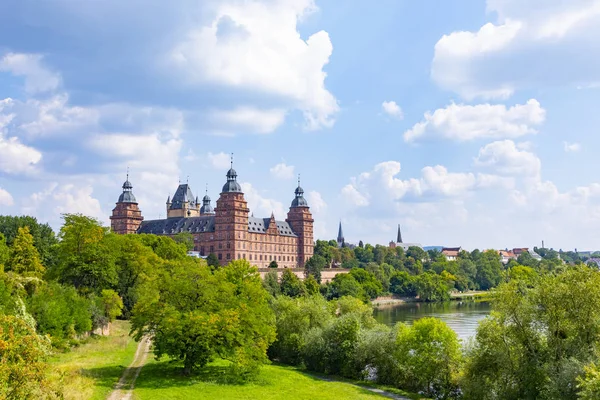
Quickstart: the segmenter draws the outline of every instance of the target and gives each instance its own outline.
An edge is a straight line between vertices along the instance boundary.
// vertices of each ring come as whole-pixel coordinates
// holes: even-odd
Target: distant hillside
[[[422,248],[426,251],[432,250],[436,250],[440,251],[442,250],[444,246],[425,246]]]

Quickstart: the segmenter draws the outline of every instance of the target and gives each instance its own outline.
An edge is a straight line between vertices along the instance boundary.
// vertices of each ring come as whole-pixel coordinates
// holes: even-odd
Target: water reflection
[[[478,322],[489,314],[491,310],[491,306],[488,302],[460,301],[454,301],[443,303],[408,303],[377,307],[374,311],[374,317],[380,322],[391,326],[398,322],[411,323],[416,320],[425,317],[433,317],[438,318],[446,323],[456,332],[460,339],[465,340],[475,335]]]

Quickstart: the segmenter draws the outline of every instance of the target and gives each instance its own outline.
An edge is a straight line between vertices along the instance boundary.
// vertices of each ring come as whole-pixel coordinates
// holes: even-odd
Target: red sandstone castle
[[[279,267],[295,268],[304,267],[304,263],[313,255],[313,219],[308,205],[303,196],[304,192],[299,184],[295,191],[295,196],[285,221],[276,221],[273,215],[269,218],[256,218],[250,215],[241,187],[237,181],[237,173],[232,167],[227,173],[227,179],[214,210],[209,196],[205,194],[201,207],[188,184],[180,184],[172,199],[167,200],[167,219],[144,221],[136,199],[132,192],[132,185],[128,180],[122,185],[123,190],[110,217],[112,231],[119,234],[142,233],[172,236],[182,232],[190,233],[194,239],[194,250],[204,257],[214,252],[222,265],[236,259],[247,259],[253,265],[260,267],[267,267],[271,261],[276,261]]]

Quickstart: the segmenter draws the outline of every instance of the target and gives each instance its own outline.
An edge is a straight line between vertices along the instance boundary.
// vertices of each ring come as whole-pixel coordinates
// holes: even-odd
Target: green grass
[[[99,399],[105,399],[111,391],[125,369],[132,361],[138,344],[128,336],[130,326],[128,321],[114,321],[111,328],[111,335],[107,337],[90,338],[86,343],[68,352],[55,355],[51,358],[49,379],[61,387],[67,400]]]
[[[181,364],[167,361],[157,361],[149,358],[135,384],[134,399],[138,400],[165,399],[163,400],[191,399],[248,400],[252,399],[267,400],[337,400],[341,399],[372,400],[381,400],[383,397],[345,382],[328,382],[291,367],[275,365],[268,365],[263,367],[258,378],[254,382],[243,384],[233,384],[227,382],[227,367],[225,362],[216,362],[209,365],[191,377],[184,377],[181,373]]]

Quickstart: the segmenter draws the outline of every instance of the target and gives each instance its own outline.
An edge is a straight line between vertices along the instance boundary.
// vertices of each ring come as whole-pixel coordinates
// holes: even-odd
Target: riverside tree
[[[141,290],[140,300],[133,309],[132,330],[138,340],[147,335],[153,339],[155,357],[166,355],[183,362],[185,374],[189,375],[193,369],[202,367],[216,357],[230,360],[237,376],[244,378],[257,372],[259,364],[267,361],[266,350],[275,338],[274,316],[268,304],[268,295],[262,285],[258,272],[244,260],[237,260],[214,272],[202,261],[190,258],[167,262],[158,274],[157,279],[147,283]]]

